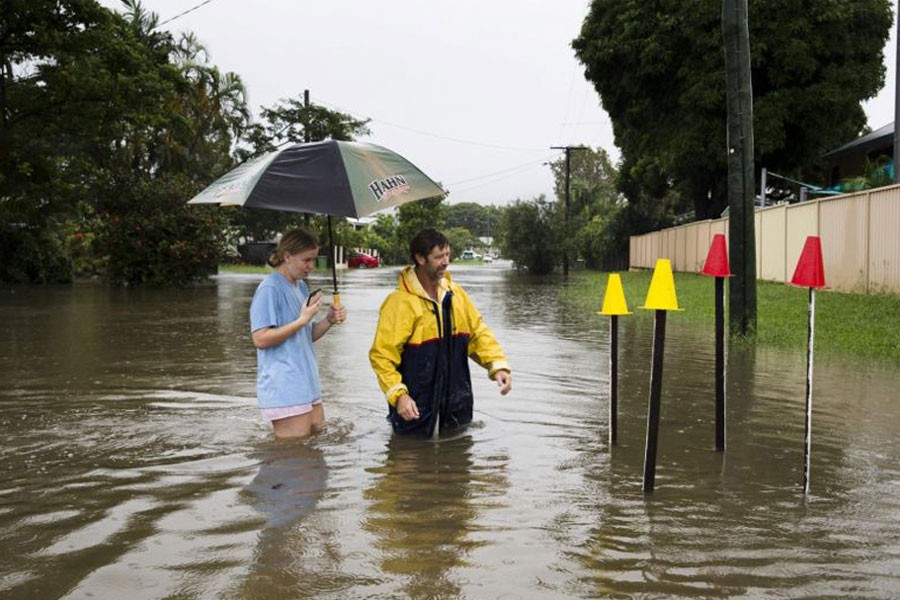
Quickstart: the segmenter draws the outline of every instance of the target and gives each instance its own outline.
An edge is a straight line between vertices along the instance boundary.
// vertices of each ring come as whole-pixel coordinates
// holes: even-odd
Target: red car
[[[379,266],[379,258],[368,254],[352,252],[347,260],[348,268],[375,268]]]

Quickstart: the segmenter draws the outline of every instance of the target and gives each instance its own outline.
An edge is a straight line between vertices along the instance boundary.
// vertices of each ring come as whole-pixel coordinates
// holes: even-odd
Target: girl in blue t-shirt
[[[325,425],[317,363],[312,343],[321,337],[335,324],[346,319],[345,307],[332,305],[326,318],[313,323],[313,319],[322,306],[322,293],[311,295],[306,280],[315,265],[319,247],[315,234],[307,229],[301,228],[285,233],[267,261],[276,270],[268,275],[257,288],[250,307],[251,338],[257,350],[258,366],[257,386],[259,406],[264,418],[272,422],[276,437],[301,437],[320,430]]]

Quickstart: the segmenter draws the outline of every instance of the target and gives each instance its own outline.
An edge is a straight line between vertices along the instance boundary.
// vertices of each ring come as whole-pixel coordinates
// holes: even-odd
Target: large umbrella
[[[332,249],[332,273],[336,303],[338,295],[331,216],[359,218],[407,202],[446,195],[440,186],[402,156],[384,147],[367,143],[330,140],[289,146],[263,155],[241,165],[219,178],[187,203],[194,204],[232,205],[285,211],[324,214],[328,216],[329,244]]]

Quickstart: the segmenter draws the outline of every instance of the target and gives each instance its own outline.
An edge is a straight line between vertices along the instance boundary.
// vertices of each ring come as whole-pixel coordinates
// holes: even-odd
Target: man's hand
[[[497,382],[501,395],[505,395],[509,393],[512,384],[511,377],[511,373],[507,370],[498,370],[495,374],[493,379]]]
[[[407,394],[403,394],[397,399],[396,406],[397,412],[402,419],[406,421],[414,420],[420,417],[415,401]]]

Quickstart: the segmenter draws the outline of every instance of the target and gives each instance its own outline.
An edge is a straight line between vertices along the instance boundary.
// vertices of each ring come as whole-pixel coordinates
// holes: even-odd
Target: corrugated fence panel
[[[701,270],[706,259],[712,238],[712,221],[705,221],[698,224],[696,231],[697,235],[697,271]]]
[[[869,292],[900,292],[900,188],[893,187],[877,195],[873,192],[870,196],[869,235]]]
[[[758,238],[761,240],[758,248],[760,279],[785,282],[785,247],[786,205],[782,205],[765,209],[758,212],[759,222]]]
[[[790,281],[796,268],[797,262],[807,237],[811,235],[818,235],[818,203],[805,203],[801,205],[792,205],[788,207],[786,214],[786,235],[785,239],[786,275],[786,281]]]
[[[653,243],[654,237],[651,233],[642,237],[641,248],[641,267],[647,268],[651,261],[654,255]]]
[[[687,227],[685,226],[674,229],[675,237],[675,245],[676,251],[672,258],[673,260],[673,269],[677,271],[687,271]]]
[[[700,269],[697,265],[698,261],[698,234],[701,227],[702,223],[696,223],[685,227],[685,247],[686,251],[685,256],[685,264],[684,271],[696,272]]]
[[[867,212],[867,193],[825,200],[820,203],[819,223],[826,282],[828,288],[866,292],[866,243],[868,217]]]
[[[754,243],[755,259],[756,275],[757,279],[762,278],[762,273],[761,269],[762,265],[762,259],[761,254],[762,250],[761,235],[761,227],[762,217],[759,212],[754,212]]]
[[[649,239],[647,235],[637,236],[636,254],[629,257],[630,267],[641,268],[647,256],[650,256]]]
[[[758,210],[755,214],[757,270],[759,278],[789,282],[803,246],[808,235],[819,235],[822,239],[827,284],[829,288],[841,290],[900,293],[900,184],[868,192],[808,202],[798,205],[785,205]],[[720,233],[728,237],[728,218],[699,222],[631,238],[630,266],[638,268],[654,268],[657,258],[670,258],[675,270],[696,272],[701,268],[714,235]]]
[[[728,232],[728,218],[723,218],[713,221],[712,222],[711,235],[710,239],[712,239],[712,235],[719,233],[724,234],[727,238]]]

